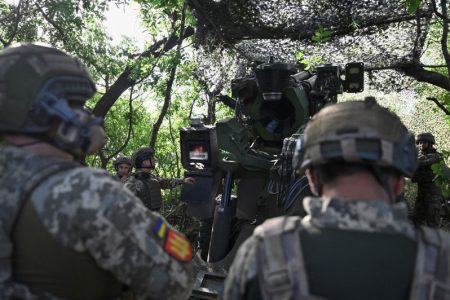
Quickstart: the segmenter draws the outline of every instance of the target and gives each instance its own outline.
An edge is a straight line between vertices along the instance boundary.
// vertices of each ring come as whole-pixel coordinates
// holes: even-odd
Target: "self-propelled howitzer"
[[[196,185],[183,185],[182,200],[188,203],[188,214],[202,219],[200,239],[200,255],[210,266],[228,269],[240,244],[252,233],[254,228],[266,219],[288,213],[302,197],[301,192],[291,199],[287,199],[287,191],[297,178],[290,167],[292,156],[289,139],[292,135],[301,134],[309,119],[325,105],[337,102],[337,95],[343,92],[359,92],[363,90],[363,63],[348,63],[343,70],[339,65],[325,65],[316,67],[316,72],[300,70],[293,64],[276,63],[271,60],[267,63],[260,65],[255,69],[254,75],[233,80],[231,85],[232,97],[222,96],[218,99],[235,110],[235,117],[218,121],[214,126],[206,126],[197,120],[188,128],[181,129],[180,136],[183,165],[186,175],[196,178]],[[208,293],[204,283],[218,281],[214,274],[203,272],[197,280],[196,290],[200,293]]]

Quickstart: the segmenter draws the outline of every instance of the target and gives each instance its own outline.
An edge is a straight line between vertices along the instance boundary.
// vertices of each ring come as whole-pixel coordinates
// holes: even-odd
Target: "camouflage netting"
[[[399,0],[248,0],[189,0],[190,6],[197,21],[196,43],[198,47],[196,54],[199,65],[198,76],[210,84],[212,91],[228,86],[229,79],[247,74],[255,62],[265,62],[269,55],[273,55],[276,61],[296,62],[296,52],[301,52],[304,59],[315,60],[320,63],[343,63],[353,61],[364,61],[366,69],[381,68],[408,61],[421,54],[427,33],[431,14],[430,6],[424,0],[421,8],[413,15],[407,13],[404,2]],[[379,86],[389,86],[389,89],[405,85],[408,79],[393,71],[376,71],[371,74],[372,83]],[[321,28],[323,33],[331,32],[331,38],[324,37],[325,41],[315,42],[311,39]]]

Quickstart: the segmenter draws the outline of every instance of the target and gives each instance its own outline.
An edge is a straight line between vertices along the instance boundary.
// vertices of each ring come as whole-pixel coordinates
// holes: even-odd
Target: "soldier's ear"
[[[400,175],[393,175],[391,180],[394,194],[395,197],[399,196],[403,193],[404,189],[405,181],[404,176]]]
[[[311,192],[316,196],[318,196],[319,195],[317,191],[317,185],[315,181],[316,179],[315,172],[314,168],[310,167],[311,168],[306,169],[305,174],[308,180]]]

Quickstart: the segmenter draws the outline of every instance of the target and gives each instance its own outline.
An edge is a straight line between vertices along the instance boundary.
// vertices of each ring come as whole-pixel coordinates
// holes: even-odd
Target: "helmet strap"
[[[37,144],[44,143],[44,141],[42,140],[36,140],[34,141],[28,142],[21,144],[16,144],[14,145],[21,148],[24,147],[32,146]]]
[[[323,184],[322,175],[322,169],[319,167],[314,167],[314,177],[315,191],[318,197],[319,195],[319,198],[322,194],[322,188]]]

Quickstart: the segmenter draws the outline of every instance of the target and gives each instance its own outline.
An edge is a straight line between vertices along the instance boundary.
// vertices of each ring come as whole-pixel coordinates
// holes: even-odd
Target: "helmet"
[[[429,143],[433,145],[434,143],[435,145],[435,139],[434,135],[428,132],[426,133],[421,133],[416,136],[416,143],[417,145],[420,141],[424,141]]]
[[[131,157],[133,167],[137,168],[138,169],[142,167],[142,162],[147,159],[151,159],[154,155],[154,149],[150,147],[142,147],[133,153],[132,158]]]
[[[124,156],[120,156],[114,161],[113,165],[116,171],[118,170],[118,166],[122,164],[128,164],[131,168],[132,164],[131,159],[128,157]]]
[[[364,101],[355,101],[339,103],[325,107],[311,119],[305,130],[305,142],[303,152],[303,159],[299,170],[303,171],[311,165],[321,165],[336,161],[370,164],[376,166],[395,169],[405,176],[412,176],[417,166],[417,156],[413,136],[402,123],[398,117],[384,108],[378,105],[373,97],[368,98]]]
[[[92,114],[82,109],[84,102],[94,94],[96,90],[93,82],[85,68],[78,60],[69,56],[63,52],[54,48],[32,44],[19,44],[4,49],[0,51],[0,117],[0,132],[9,133],[23,133],[41,136],[63,150],[75,154],[83,154],[92,153],[104,144],[104,135],[101,118],[94,118]],[[72,108],[70,104],[79,102],[79,109]],[[53,130],[56,123],[59,128]]]

